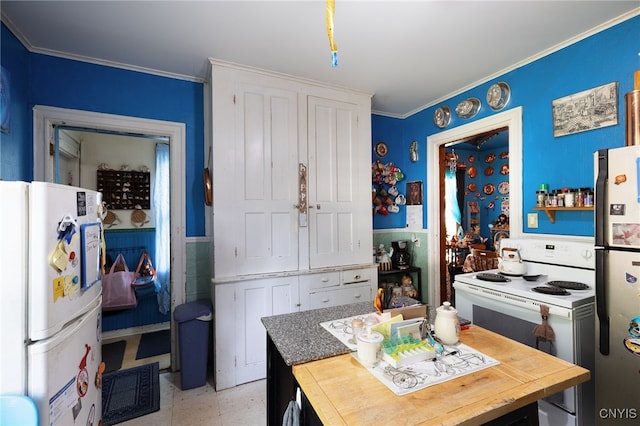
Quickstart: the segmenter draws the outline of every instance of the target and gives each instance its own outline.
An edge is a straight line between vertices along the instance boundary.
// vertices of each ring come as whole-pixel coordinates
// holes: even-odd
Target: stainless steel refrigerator
[[[596,310],[596,352],[595,377],[596,397],[595,416],[597,424],[636,425],[640,422],[640,146],[633,145],[620,148],[599,150],[594,154],[596,183],[595,196]]]

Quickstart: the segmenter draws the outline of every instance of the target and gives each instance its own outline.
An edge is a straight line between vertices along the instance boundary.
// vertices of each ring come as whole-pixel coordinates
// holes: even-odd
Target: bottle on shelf
[[[575,203],[575,193],[573,189],[571,188],[563,188],[564,194],[564,201],[565,207],[574,207]]]

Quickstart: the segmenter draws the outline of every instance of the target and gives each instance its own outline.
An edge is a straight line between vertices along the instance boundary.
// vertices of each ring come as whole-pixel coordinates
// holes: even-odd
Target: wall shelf
[[[587,206],[583,207],[534,207],[533,210],[544,211],[549,219],[551,223],[555,223],[555,215],[557,211],[593,211],[595,207],[591,206]]]

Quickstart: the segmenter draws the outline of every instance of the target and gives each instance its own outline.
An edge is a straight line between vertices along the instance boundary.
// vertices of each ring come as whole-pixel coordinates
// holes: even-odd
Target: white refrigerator
[[[42,182],[33,183],[0,181],[0,282],[0,395],[18,394],[30,396],[36,403],[41,425],[99,425],[102,417],[101,392],[101,305],[102,297],[100,263],[102,234],[99,214],[102,196],[99,192],[74,187]]]
[[[596,179],[595,204],[596,302],[597,315],[596,326],[596,350],[595,377],[596,399],[595,414],[596,424],[637,425],[640,420],[640,146],[628,146],[620,148],[599,150],[595,154],[595,174]]]

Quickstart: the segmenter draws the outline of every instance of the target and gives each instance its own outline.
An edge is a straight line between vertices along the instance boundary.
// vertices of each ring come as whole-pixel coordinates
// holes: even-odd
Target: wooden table
[[[342,355],[293,366],[293,373],[304,394],[322,423],[326,425],[457,425],[461,424],[478,425],[527,407],[536,407],[536,401],[570,387],[589,380],[591,374],[588,370],[473,325],[461,333],[461,341],[475,349],[499,361],[501,364],[402,396],[397,396],[360,364],[349,354]]]

